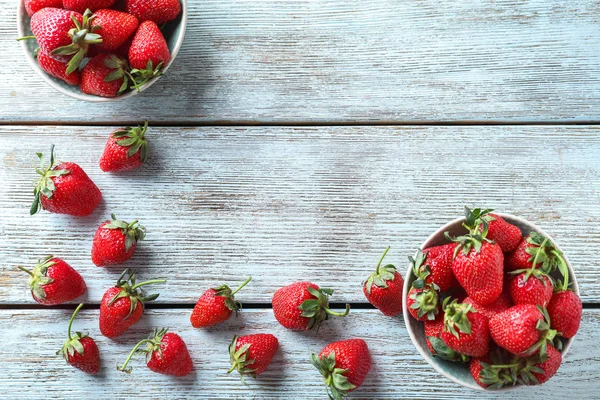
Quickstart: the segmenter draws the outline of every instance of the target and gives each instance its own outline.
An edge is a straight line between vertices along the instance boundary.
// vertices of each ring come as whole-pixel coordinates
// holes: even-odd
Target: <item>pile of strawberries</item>
[[[20,39],[36,39],[39,47],[35,52],[39,65],[46,73],[71,85],[78,85],[83,93],[105,97],[115,97],[129,90],[138,89],[151,79],[160,75],[171,58],[170,52],[160,26],[176,18],[181,12],[180,0],[126,0],[122,2],[115,0],[23,0],[26,11],[31,18],[30,25],[33,35]]]

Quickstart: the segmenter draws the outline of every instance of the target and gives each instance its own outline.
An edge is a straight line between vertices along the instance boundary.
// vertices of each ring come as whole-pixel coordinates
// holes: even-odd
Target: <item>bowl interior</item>
[[[35,50],[38,46],[36,40],[26,40],[21,42],[28,61],[32,68],[51,86],[60,92],[78,99],[95,102],[107,102],[120,100],[134,96],[139,92],[135,90],[129,91],[122,95],[114,98],[105,98],[82,93],[77,86],[71,86],[62,81],[47,74],[40,68],[36,60],[33,56]],[[161,29],[164,35],[171,54],[171,60],[163,69],[164,73],[173,62],[181,47],[184,38],[187,20],[187,0],[180,0],[182,5],[182,10],[177,18],[169,22]],[[18,32],[20,37],[32,35],[30,27],[30,18],[26,12],[22,1],[20,0],[17,13]],[[146,89],[156,82],[161,77],[157,77],[149,81],[140,88],[140,92]]]
[[[478,390],[483,390],[473,379],[466,364],[459,364],[451,362],[432,356],[427,346],[425,338],[423,323],[415,320],[409,313],[404,301],[403,308],[403,312],[405,323],[411,339],[419,352],[438,372],[457,383],[470,388]],[[443,233],[447,231],[453,236],[466,233],[466,231],[462,226],[465,218],[461,218],[453,221],[442,227],[435,232],[421,245],[421,249],[448,243]],[[523,219],[507,214],[495,213],[503,218],[508,222],[520,228],[524,236],[533,231],[545,236],[550,237],[538,227]],[[403,298],[406,298],[413,282],[416,279],[412,273],[412,268],[409,266],[406,276],[403,293]],[[564,257],[569,270],[569,278],[572,283],[571,287],[579,296],[579,289],[573,271],[566,255]],[[562,355],[565,356],[571,344],[573,339],[568,339],[564,344]],[[500,390],[509,390],[517,387],[506,387]],[[561,249],[553,242],[556,248]]]

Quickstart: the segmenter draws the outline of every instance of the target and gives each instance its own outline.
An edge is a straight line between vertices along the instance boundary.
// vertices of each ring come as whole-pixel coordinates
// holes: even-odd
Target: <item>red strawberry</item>
[[[388,247],[379,261],[375,272],[369,276],[368,280],[363,284],[363,291],[368,301],[382,312],[385,316],[394,316],[402,313],[402,293],[404,282],[403,278],[392,264],[388,264],[382,267],[381,264],[385,256],[390,248]]]
[[[491,213],[493,209],[487,209],[483,210],[479,208],[472,210],[465,206],[467,221],[467,225],[474,229],[478,232],[482,232],[484,228],[484,221],[487,225],[487,238],[493,241],[500,246],[503,252],[511,252],[518,246],[522,239],[522,234],[519,228],[507,222],[502,217]]]
[[[144,308],[144,302],[156,300],[159,294],[147,295],[139,288],[142,286],[155,283],[165,283],[165,279],[152,280],[136,284],[135,279],[135,274],[125,270],[118,279],[116,286],[111,288],[106,291],[102,299],[100,307],[99,325],[101,333],[105,336],[111,338],[116,338],[125,332],[128,328],[136,323],[142,316]],[[126,274],[129,274],[128,279],[124,279]]]
[[[146,353],[146,363],[149,369],[157,373],[180,377],[188,375],[193,370],[193,363],[185,343],[177,333],[167,333],[167,329],[164,327],[161,331],[155,330],[149,339],[142,340],[135,346],[122,366],[116,368],[124,372],[130,373],[132,369],[125,369],[135,352],[141,352]],[[139,347],[146,343],[146,348],[142,350]]]
[[[530,304],[518,304],[492,317],[489,322],[490,331],[492,339],[501,347],[516,355],[527,356],[539,353],[543,356],[546,352],[547,342],[552,342],[556,334],[555,330],[550,329],[550,323],[548,313],[544,308]]]
[[[454,251],[457,245],[456,243],[450,243],[444,245],[431,247],[424,250],[423,251],[426,257],[422,269],[428,268],[429,275],[425,278],[425,282],[430,284],[435,283],[439,288],[439,292],[445,292],[457,284],[452,269],[452,264],[454,256]]]
[[[137,17],[141,21],[154,21],[156,24],[161,25],[176,18],[179,14],[181,10],[181,6],[178,0],[126,0],[125,5],[127,12]]]
[[[126,42],[131,37],[138,27],[138,19],[132,15],[119,11],[108,9],[100,9],[94,13],[94,23],[101,28],[94,32],[101,36],[103,41],[98,47],[103,50],[112,51],[116,50]]]
[[[50,75],[55,77],[65,82],[70,85],[78,85],[80,81],[80,74],[78,70],[76,70],[69,74],[66,74],[67,64],[55,59],[55,58],[42,50],[37,53],[37,59],[38,63],[43,70]]]
[[[63,4],[62,5],[62,0],[23,0],[24,6],[27,13],[30,17],[38,11],[44,8],[50,7],[53,8],[62,8]]]
[[[98,54],[91,59],[81,72],[81,77],[80,88],[83,93],[104,97],[115,97],[125,91],[129,87],[128,67],[126,62],[115,55],[109,54]]]
[[[466,355],[476,357],[481,357],[487,355],[489,351],[489,346],[490,336],[487,318],[473,309],[472,305],[464,303],[460,304],[455,300],[448,304],[449,298],[444,299],[444,328],[440,337],[448,347],[457,352]]]
[[[328,319],[330,315],[342,317],[349,313],[350,306],[347,304],[344,312],[334,312],[328,308],[328,297],[333,294],[333,289],[320,289],[317,285],[310,282],[297,282],[281,288],[276,291],[272,300],[272,306],[275,317],[279,323],[287,329],[303,331],[304,330],[314,329],[318,330],[322,322]]]
[[[34,191],[35,198],[30,210],[31,216],[41,209],[54,213],[78,216],[86,216],[92,213],[102,199],[101,192],[79,165],[71,162],[65,162],[54,166],[54,145],[51,145],[50,166],[45,167],[42,153],[37,154],[40,161],[40,168],[35,170],[41,177],[36,184]]]
[[[547,274],[538,269],[531,269],[525,272],[522,272],[512,278],[509,284],[509,292],[514,304],[531,304],[546,307],[552,297],[554,287],[552,281]]]
[[[556,374],[562,362],[562,356],[560,352],[551,345],[547,345],[547,357],[542,357],[539,355],[533,356],[528,359],[526,366],[519,370],[519,377],[521,382],[527,385],[532,385],[543,384]]]
[[[506,256],[506,262],[505,266],[507,271],[526,270],[537,268],[550,273],[558,268],[563,277],[568,277],[568,270],[564,257],[560,251],[556,249],[551,240],[535,232],[531,232],[529,236],[525,237],[514,251]]]
[[[227,373],[237,370],[240,374],[243,383],[245,375],[249,375],[254,378],[266,370],[279,348],[278,340],[273,334],[255,334],[240,337],[234,336],[229,348],[231,367]]]
[[[90,9],[92,12],[98,10],[111,8],[117,0],[63,0],[63,5],[65,9],[70,10],[76,11],[82,14],[86,9]]]
[[[99,350],[94,340],[87,335],[77,331],[74,337],[71,333],[71,329],[73,321],[75,317],[84,304],[82,302],[76,309],[71,317],[68,327],[68,338],[61,349],[55,354],[62,354],[65,359],[69,364],[82,371],[89,374],[97,374],[101,367]]]
[[[161,75],[163,67],[168,64],[171,58],[169,49],[163,35],[158,26],[154,22],[141,19],[145,22],[140,23],[128,52],[129,62],[132,68],[131,73],[135,81],[135,85],[138,89],[152,78]]]
[[[61,304],[70,301],[79,297],[85,293],[87,288],[85,282],[79,273],[63,260],[52,256],[42,259],[41,258],[31,272],[23,267],[17,267],[30,275],[29,284],[34,300],[40,304],[49,306]]]
[[[426,339],[426,343],[428,348],[433,355],[449,361],[462,362],[468,361],[469,357],[455,351],[450,348],[441,340],[441,336],[444,325],[444,314],[440,313],[434,321],[424,321],[424,331]]]
[[[328,345],[317,355],[311,353],[311,362],[319,371],[323,376],[324,381],[328,389],[330,397],[334,399],[341,399],[351,392],[358,388],[364,381],[371,367],[371,360],[368,347],[365,341],[361,339],[349,339],[332,343]]]
[[[579,329],[582,313],[582,303],[580,298],[573,291],[567,290],[555,292],[547,308],[551,323],[551,327],[557,331],[559,335],[565,338],[573,338]]]
[[[148,153],[148,144],[145,135],[148,125],[147,120],[143,126],[139,126],[134,128],[128,127],[116,130],[111,133],[99,162],[102,171],[109,172],[117,172],[131,170],[139,167],[146,161]]]
[[[137,242],[145,238],[145,228],[139,224],[137,219],[130,223],[116,219],[115,215],[111,214],[112,220],[107,220],[98,228],[93,241],[91,255],[93,263],[97,266],[104,266],[124,263],[133,256],[137,247]]]
[[[487,355],[482,357],[472,359],[469,366],[470,373],[475,381],[479,386],[493,390],[501,389],[506,386],[514,386],[518,381],[517,375],[520,365],[514,356],[502,349],[496,348]]]
[[[512,302],[510,298],[507,294],[503,293],[497,300],[489,304],[485,305],[481,305],[469,297],[466,297],[463,302],[472,305],[475,310],[489,319],[498,313],[504,311],[513,306]]]
[[[194,308],[190,319],[192,326],[196,328],[213,326],[229,319],[233,311],[238,312],[241,308],[241,304],[235,301],[234,295],[251,281],[251,276],[234,291],[228,286],[224,284],[216,288],[211,288],[204,292],[197,302]]]
[[[421,321],[434,320],[439,312],[440,308],[439,294],[432,286],[426,286],[422,288],[417,288],[413,286],[409,292],[406,301],[407,308],[409,312],[416,320]]]

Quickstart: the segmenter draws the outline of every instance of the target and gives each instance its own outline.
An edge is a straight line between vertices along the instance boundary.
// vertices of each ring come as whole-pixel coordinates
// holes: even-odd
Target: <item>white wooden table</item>
[[[393,246],[388,258],[404,273],[407,257],[434,229],[460,214],[463,205],[492,207],[534,221],[553,236],[569,256],[578,277],[584,303],[583,325],[557,376],[544,386],[518,389],[519,398],[597,398],[600,352],[597,342],[600,328],[600,204],[600,6],[596,0],[468,1],[315,0],[311,1],[190,0],[190,19],[183,49],[165,80],[128,102],[88,104],[57,94],[30,70],[16,41],[15,0],[0,0],[0,111],[0,257],[2,268],[0,279],[0,389],[6,398],[121,398],[138,392],[142,398],[325,398],[319,373],[308,363],[308,352],[320,350],[326,342],[353,336],[363,337],[370,344],[374,365],[363,387],[351,398],[501,398],[507,395],[474,393],[442,378],[421,359],[409,340],[402,318],[385,318],[366,304],[360,286],[387,245]],[[124,219],[140,218],[149,234],[128,266],[139,269],[140,278],[168,277],[160,297],[137,326],[117,341],[105,340],[97,329],[98,304],[104,290],[113,284],[122,268],[96,268],[88,257],[94,230],[112,211]],[[78,329],[88,331],[100,344],[104,365],[99,377],[88,377],[70,367],[54,354],[62,345],[73,304],[49,309],[35,305],[27,291],[25,276],[14,267],[31,264],[46,254],[60,255],[80,271],[88,283],[87,307],[77,320]],[[78,161],[102,190],[106,200],[92,216],[80,220],[46,213],[29,217],[36,151],[45,151],[54,142],[60,159]],[[319,334],[286,332],[273,319],[269,300],[277,287],[303,278],[337,290],[331,301],[352,303],[353,309],[347,318],[328,322]],[[154,326],[168,326],[182,334],[195,360],[195,373],[181,380],[151,374],[139,359],[130,377],[114,369],[137,339],[146,336]],[[118,176],[101,173],[96,163],[111,129],[150,120],[151,163],[137,172]],[[272,368],[248,388],[227,373],[227,345],[233,335],[271,331],[283,344]],[[188,319],[194,302],[204,289],[225,282],[234,285],[250,274],[255,279],[238,297],[246,306],[241,316],[209,331],[193,330]]]

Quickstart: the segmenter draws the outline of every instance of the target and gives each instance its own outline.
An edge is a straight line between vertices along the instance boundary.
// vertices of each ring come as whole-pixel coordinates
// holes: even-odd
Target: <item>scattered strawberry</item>
[[[143,126],[139,126],[134,128],[128,127],[116,130],[111,133],[99,162],[101,170],[105,172],[117,172],[131,170],[139,167],[146,161],[148,153],[148,143],[145,137],[148,125],[147,120]]]
[[[128,53],[129,61],[132,69],[131,72],[135,82],[135,87],[139,89],[143,85],[151,79],[162,74],[162,69],[171,59],[170,52],[166,41],[162,33],[156,23],[147,20],[143,21],[139,26],[134,36]]]
[[[468,296],[462,302],[472,305],[475,310],[484,316],[489,319],[498,313],[506,310],[513,306],[512,302],[510,298],[507,294],[503,293],[497,300],[489,304],[485,305],[481,305]]]
[[[97,374],[101,367],[99,350],[94,340],[86,334],[77,331],[74,337],[71,333],[71,328],[75,317],[84,304],[82,302],[76,309],[71,317],[68,327],[68,338],[61,349],[55,354],[62,354],[65,359],[69,364],[82,371],[89,374]]]
[[[79,165],[71,162],[65,162],[54,166],[54,145],[51,145],[50,165],[45,168],[42,153],[37,153],[40,163],[40,168],[35,170],[41,177],[36,184],[34,191],[35,198],[30,211],[32,215],[43,209],[52,213],[65,214],[76,216],[86,216],[92,213],[102,199],[101,192]]]
[[[93,241],[91,254],[93,263],[97,266],[104,266],[124,263],[133,256],[137,247],[137,242],[145,238],[145,228],[139,224],[137,219],[130,223],[121,220],[117,220],[114,214],[111,215],[112,220],[107,220],[98,228]]]
[[[531,304],[546,307],[550,301],[552,297],[554,287],[551,278],[540,269],[530,269],[524,272],[516,271],[519,274],[512,278],[509,284],[509,292],[514,304]]]
[[[495,214],[492,214],[493,209],[487,209],[483,210],[479,208],[472,210],[465,206],[465,211],[467,215],[467,224],[471,227],[477,226],[477,230],[481,232],[483,228],[483,222],[486,221],[488,229],[486,237],[500,246],[503,252],[511,252],[518,246],[522,239],[522,234],[519,228],[507,222],[501,217]]]
[[[416,257],[408,256],[412,266],[412,271],[417,279],[413,281],[411,289],[408,294],[406,300],[407,308],[412,316],[419,321],[434,320],[440,309],[439,294],[439,287],[434,283],[427,283],[427,280],[430,276],[430,267],[424,264],[426,258],[423,252],[419,249],[416,254]]]
[[[158,298],[159,294],[147,295],[139,288],[145,285],[157,283],[165,283],[166,279],[160,279],[143,282],[136,284],[135,278],[135,274],[125,270],[118,279],[116,286],[111,288],[106,291],[102,299],[100,307],[99,325],[101,333],[105,336],[111,338],[116,338],[125,332],[128,328],[136,323],[142,316],[144,308],[144,302],[152,301]],[[128,279],[123,278],[128,274]]]
[[[137,17],[141,21],[154,21],[156,24],[161,25],[176,18],[181,11],[181,6],[178,0],[125,0],[125,7],[127,12]]]
[[[469,366],[470,372],[475,381],[480,386],[492,390],[500,389],[506,386],[514,386],[518,381],[518,373],[520,364],[513,355],[500,348],[496,348],[489,353],[491,354],[481,357],[472,359]]]
[[[297,282],[281,288],[276,291],[272,300],[272,306],[275,317],[280,324],[288,329],[301,331],[314,329],[318,331],[322,322],[328,319],[330,315],[334,316],[343,317],[349,313],[350,307],[347,303],[346,308],[344,312],[335,312],[329,309],[329,298],[333,293],[333,289],[321,289],[316,284],[309,282]]]
[[[420,268],[424,269],[427,268],[429,274],[425,277],[425,282],[429,284],[433,283],[438,286],[440,292],[444,292],[457,285],[452,269],[452,264],[454,256],[454,252],[457,245],[456,243],[450,243],[445,245],[430,247],[422,251],[426,257],[422,267]]]
[[[113,54],[98,54],[91,59],[81,72],[81,80],[79,86],[82,92],[98,96],[112,98],[123,92],[128,88],[129,84],[128,66],[126,61]]]
[[[324,381],[327,387],[330,398],[337,400],[343,399],[348,393],[353,391],[359,387],[365,379],[371,367],[371,360],[368,347],[365,341],[361,339],[350,339],[332,343],[328,345],[317,355],[311,353],[311,362],[319,371],[323,376]]]
[[[363,291],[368,301],[382,312],[385,316],[394,316],[402,313],[402,293],[404,282],[403,278],[392,264],[388,264],[382,267],[381,264],[390,247],[388,247],[385,251],[378,264],[374,273],[370,275],[368,279],[363,286]]]
[[[440,313],[434,321],[424,321],[424,330],[427,347],[433,355],[449,361],[460,362],[465,362],[469,360],[468,356],[458,353],[450,348],[441,340],[441,336],[444,326],[444,314]]]
[[[551,345],[547,345],[547,354],[544,358],[540,354],[530,357],[527,361],[526,365],[519,370],[519,376],[520,382],[529,385],[543,384],[556,374],[562,362],[562,355],[556,348]]]
[[[255,334],[240,337],[234,336],[229,348],[231,367],[228,371],[229,374],[236,369],[239,373],[243,383],[245,375],[249,375],[255,378],[266,370],[279,348],[278,340],[273,334]]]
[[[177,333],[167,333],[167,329],[164,328],[159,331],[155,330],[153,334],[147,339],[142,340],[135,346],[122,366],[116,369],[125,372],[130,373],[132,369],[126,369],[127,366],[134,354],[139,352],[146,353],[146,363],[149,369],[157,373],[180,377],[188,375],[193,370],[193,363],[185,343]],[[146,343],[146,348],[142,350],[140,347]]]
[[[78,85],[80,81],[80,74],[78,69],[69,74],[66,73],[67,64],[54,58],[52,55],[50,55],[42,50],[37,52],[36,57],[40,68],[50,75],[55,77],[61,80],[70,85]]]
[[[449,298],[444,299],[444,327],[440,337],[448,347],[457,352],[466,355],[474,357],[482,357],[488,354],[489,348],[490,335],[487,318],[474,310],[472,305],[464,303],[460,304],[455,300],[449,303]]]
[[[65,9],[70,10],[76,11],[82,13],[88,9],[92,11],[111,8],[116,2],[116,0],[63,0],[63,5]]]
[[[568,277],[568,270],[564,257],[560,251],[556,249],[551,240],[535,232],[531,232],[529,236],[525,237],[514,251],[506,256],[506,264],[505,266],[507,271],[526,270],[537,268],[549,273],[557,269],[565,278]]]
[[[126,42],[131,37],[138,27],[138,19],[132,15],[119,11],[108,9],[100,9],[94,13],[94,23],[101,28],[95,32],[101,36],[103,41],[98,47],[103,50],[108,51],[112,51],[116,50]]]
[[[62,8],[63,4],[62,5],[62,0],[23,0],[24,6],[27,13],[30,17],[38,11],[44,8]]]
[[[555,293],[554,294],[547,308],[551,323],[551,327],[557,331],[559,335],[565,338],[570,338],[574,337],[578,330],[580,325],[582,314],[582,303],[580,298],[572,290],[562,290]]]
[[[29,284],[34,300],[40,304],[49,306],[61,304],[75,299],[83,295],[87,290],[85,282],[79,273],[63,260],[52,256],[49,256],[43,259],[40,259],[32,271],[28,270],[23,267],[17,267],[30,275]]]
[[[235,300],[234,295],[251,281],[252,277],[250,277],[233,292],[230,287],[224,284],[218,287],[209,289],[203,293],[197,302],[194,308],[190,319],[192,326],[196,328],[213,326],[229,319],[234,310],[237,313],[242,308],[240,303]]]

